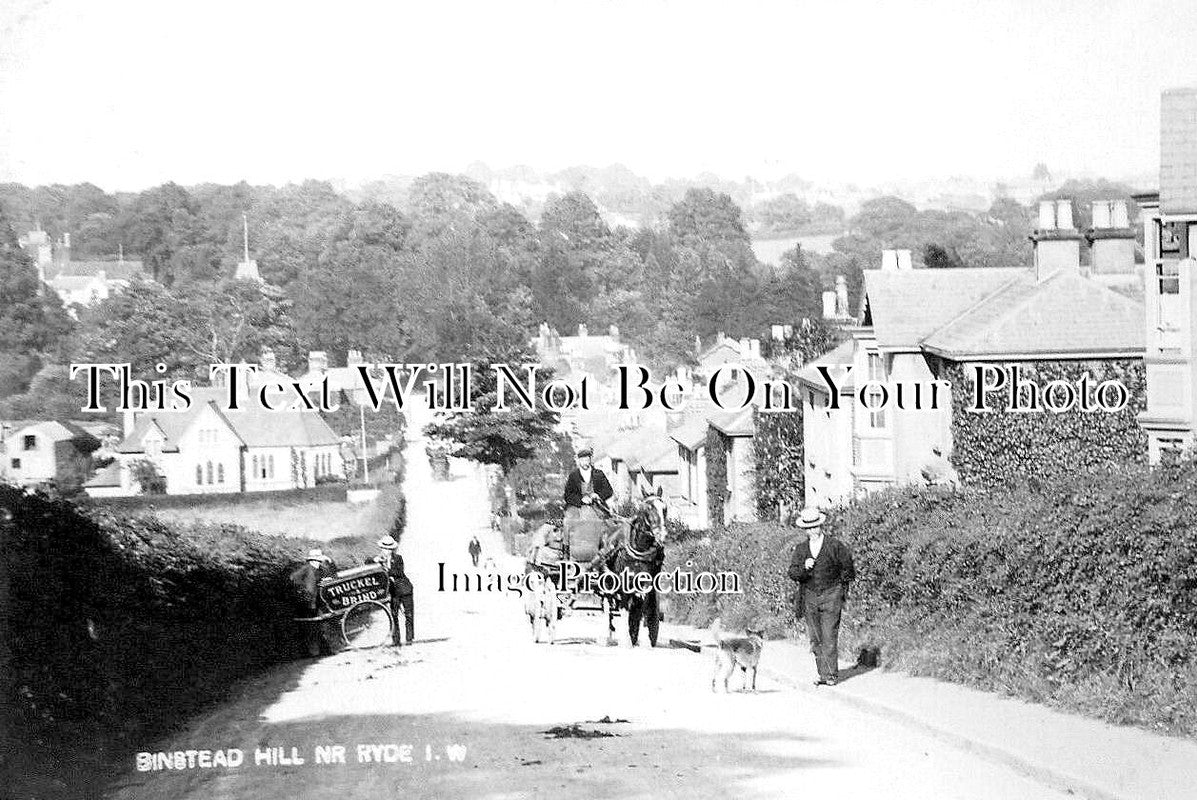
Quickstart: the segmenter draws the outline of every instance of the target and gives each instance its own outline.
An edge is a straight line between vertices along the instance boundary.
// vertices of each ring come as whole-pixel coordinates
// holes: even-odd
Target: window
[[[15,470],[21,469],[21,459],[17,458],[13,458],[11,461],[11,468]]]
[[[203,470],[202,465],[197,464],[195,469],[196,477],[196,481],[197,485],[202,485],[203,481]]]
[[[255,476],[263,479],[267,477],[267,465],[266,456],[260,456],[257,461],[257,466],[255,469]]]
[[[217,483],[224,484],[225,475],[224,466],[222,462],[217,465]]]
[[[273,479],[274,475],[274,457],[272,453],[268,457],[268,477]]]
[[[34,450],[36,449],[36,435],[25,435],[23,438],[23,449],[27,451]]]
[[[259,457],[256,455],[254,455],[251,460],[251,475],[257,478],[259,470]]]
[[[883,358],[881,354],[870,352],[868,356],[868,373],[869,381],[884,383],[885,375]],[[886,418],[884,409],[869,412],[869,427],[873,429],[884,429],[886,425]],[[875,406],[880,404],[884,396],[881,387],[871,386],[868,390],[869,404]]]
[[[209,485],[213,484],[214,480],[213,463],[209,460],[206,464],[206,481]]]
[[[1175,261],[1164,261],[1156,264],[1156,273],[1160,295],[1173,294],[1179,294],[1179,262]]]

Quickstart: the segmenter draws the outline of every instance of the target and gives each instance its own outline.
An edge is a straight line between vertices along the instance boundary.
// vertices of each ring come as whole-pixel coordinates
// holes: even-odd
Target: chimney
[[[1034,251],[1034,267],[1036,279],[1040,281],[1059,271],[1080,272],[1080,243],[1083,237],[1075,228],[1073,222],[1071,199],[1040,201],[1038,226],[1030,237]]]
[[[586,338],[588,334],[587,327],[585,324],[579,324],[577,330],[577,334],[579,338]]]
[[[750,352],[750,340],[745,337],[738,340],[739,352],[741,357],[747,357]]]
[[[827,290],[822,293],[822,297],[823,309],[822,314],[825,319],[833,319],[836,317],[837,301],[837,293],[833,290]]]
[[[775,341],[783,341],[785,337],[784,332],[784,327],[781,325],[771,325],[771,339]],[[826,313],[826,298],[827,292],[824,292],[824,309]],[[834,292],[830,294],[834,296]]]
[[[836,305],[836,316],[842,318],[847,318],[852,316],[849,310],[849,303],[847,286],[845,277],[837,274],[835,283]]]
[[[1093,224],[1085,236],[1090,245],[1090,269],[1093,274],[1133,274],[1135,270],[1135,230],[1130,225],[1126,200],[1106,200],[1093,202]]]
[[[882,253],[881,271],[896,271],[898,268],[898,259],[896,250],[891,250],[885,249]]]
[[[308,373],[322,373],[326,371],[328,362],[326,351],[310,351],[308,358]]]
[[[754,359],[761,359],[760,340],[755,338],[749,340],[749,355]]]
[[[620,335],[619,327],[613,324],[609,326],[608,333],[609,337],[615,341],[619,341]]]
[[[716,338],[716,344],[722,344],[725,339],[725,333],[722,331],[718,331]]]
[[[363,363],[363,357],[360,350],[349,350],[347,353],[346,363],[347,367],[354,367]]]
[[[897,250],[896,252],[897,268],[899,270],[908,270],[912,269],[912,255],[910,250]]]
[[[265,370],[273,372],[277,372],[277,363],[276,356],[273,350],[267,347],[261,351],[259,359],[261,367]]]

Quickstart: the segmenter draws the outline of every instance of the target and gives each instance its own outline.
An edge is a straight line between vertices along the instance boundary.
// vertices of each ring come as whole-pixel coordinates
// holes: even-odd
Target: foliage
[[[1113,414],[1102,411],[1083,412],[1076,408],[1060,413],[1018,413],[1005,410],[1010,400],[1009,387],[985,395],[990,413],[972,413],[965,410],[972,405],[973,374],[958,364],[947,364],[941,376],[952,384],[952,451],[949,458],[963,482],[987,486],[1026,480],[1047,482],[1063,474],[1106,467],[1115,463],[1144,463],[1146,459],[1146,436],[1136,419],[1146,404],[1146,378],[1141,360],[1075,362],[1067,361],[1021,363],[1023,379],[1042,387],[1054,379],[1075,383],[1087,371],[1094,387],[1106,380],[1116,380],[1128,389],[1130,400],[1126,408]],[[1022,402],[1029,402],[1029,393],[1022,392]]]
[[[708,518],[712,527],[721,527],[725,516],[725,505],[729,497],[728,486],[728,465],[731,446],[730,438],[712,426],[708,426],[705,446],[707,491]]]
[[[40,293],[41,287],[36,269],[19,245],[6,217],[0,211],[0,398],[23,392],[32,378],[47,361],[48,357],[61,356],[65,341],[70,332],[71,324],[55,294],[51,292]]]
[[[770,464],[770,469],[755,470],[755,493],[758,515],[761,520],[777,520],[782,504],[790,514],[803,506],[805,494],[803,444],[803,414],[800,407],[794,411],[755,412],[755,432],[753,443],[756,464]]]
[[[881,646],[883,662],[892,667],[1063,707],[1118,723],[1143,725],[1171,733],[1197,734],[1197,466],[1191,461],[1154,469],[1134,464],[1103,473],[1063,474],[1039,490],[1004,488],[987,492],[905,488],[869,496],[830,513],[828,529],[852,546],[858,575],[845,614],[843,651],[850,654],[856,645]],[[783,575],[800,532],[763,522],[714,531],[707,542],[690,542],[669,554],[681,564],[692,560],[695,569],[738,570],[747,594],[731,598],[726,611],[780,633],[794,625],[790,583]],[[713,612],[708,598],[677,596],[672,600],[679,615],[704,623]]]
[[[161,495],[166,493],[167,488],[166,479],[154,462],[148,459],[137,459],[129,463],[129,468],[133,482],[137,485],[143,494]]]
[[[205,524],[175,530],[148,516],[125,516],[100,508],[84,509],[0,485],[0,528],[5,618],[0,649],[6,660],[0,675],[0,738],[5,752],[6,790],[14,796],[94,796],[100,793],[107,770],[208,703],[224,698],[231,683],[296,653],[289,574],[309,547],[321,546],[344,566],[373,551],[372,542],[319,542],[298,538],[268,537],[229,525]]]

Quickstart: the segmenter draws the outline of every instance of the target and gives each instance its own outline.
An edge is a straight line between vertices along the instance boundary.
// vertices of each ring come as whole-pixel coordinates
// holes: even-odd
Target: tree
[[[502,341],[500,337],[488,339],[487,352],[477,352],[472,360],[476,376],[470,411],[452,413],[444,423],[426,425],[424,430],[427,435],[454,443],[453,455],[486,464],[498,465],[505,477],[517,463],[541,451],[551,439],[559,419],[559,414],[541,406],[538,399],[535,408],[529,409],[517,402],[507,411],[497,411],[497,381],[490,364],[506,363],[517,369],[524,363],[536,363],[533,354],[517,340]],[[553,377],[550,371],[538,371],[538,381],[547,382]]]
[[[33,264],[20,247],[6,217],[0,214],[0,397],[23,392],[30,380],[47,361],[60,360],[64,355],[72,325],[54,292],[43,289]]]
[[[923,250],[923,260],[925,268],[958,268],[963,266],[958,255],[935,243],[928,243]]]

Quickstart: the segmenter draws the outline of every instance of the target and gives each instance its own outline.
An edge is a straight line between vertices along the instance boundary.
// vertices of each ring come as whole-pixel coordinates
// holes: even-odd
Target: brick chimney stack
[[[1085,236],[1091,247],[1090,263],[1093,274],[1129,274],[1135,271],[1135,231],[1130,222],[1126,200],[1094,201],[1092,226]]]
[[[1034,269],[1037,280],[1042,280],[1059,271],[1080,272],[1080,243],[1083,237],[1076,229],[1073,220],[1071,199],[1040,201],[1038,225],[1030,237],[1034,247]]]

